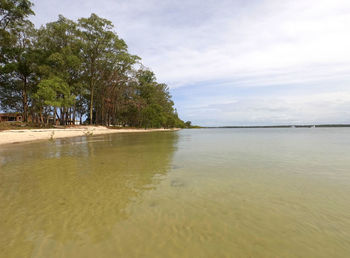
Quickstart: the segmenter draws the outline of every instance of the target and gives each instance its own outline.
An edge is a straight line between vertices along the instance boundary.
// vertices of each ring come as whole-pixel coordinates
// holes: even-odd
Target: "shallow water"
[[[121,134],[87,137],[4,146],[0,147],[0,257],[350,257],[350,128],[316,128],[312,129],[208,129],[136,134]]]

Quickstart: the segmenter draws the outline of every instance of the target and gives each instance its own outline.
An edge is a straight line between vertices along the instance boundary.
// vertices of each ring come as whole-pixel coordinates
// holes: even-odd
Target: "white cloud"
[[[34,20],[37,24],[54,19],[59,12],[74,19],[95,12],[112,20],[120,33],[131,46],[131,50],[142,57],[146,66],[152,67],[161,81],[169,83],[170,87],[184,86],[203,81],[224,80],[229,81],[238,77],[260,74],[274,75],[274,71],[290,74],[290,78],[284,78],[284,83],[296,76],[293,71],[314,68],[308,79],[316,79],[320,76],[334,75],[333,69],[350,68],[350,52],[348,48],[350,41],[348,30],[350,26],[350,0],[297,0],[279,1],[275,0],[251,1],[247,5],[240,1],[164,1],[156,0],[146,1],[136,0],[126,1],[100,0],[97,5],[94,0],[78,1],[70,1],[64,0],[55,4],[50,1],[35,0],[37,16]],[[324,65],[333,66],[326,71],[318,68]],[[346,71],[336,76],[342,77],[348,73]]]
[[[209,29],[206,25],[199,27],[195,32],[183,30],[177,39],[173,37],[173,46],[159,46],[160,55],[149,55],[145,53],[146,59],[162,80],[172,82],[176,86],[183,86],[197,82],[217,79],[229,81],[243,75],[249,78],[251,74],[259,73],[273,75],[272,71],[276,70],[291,74],[290,78],[285,78],[284,83],[294,77],[293,71],[314,68],[308,79],[316,79],[320,76],[333,75],[333,69],[348,68],[350,63],[350,52],[347,48],[350,44],[350,34],[346,32],[350,26],[350,1],[339,1],[283,1],[284,5],[279,3],[282,1],[262,1],[263,5],[254,6],[239,16],[225,17],[211,23]],[[207,40],[205,46],[186,44],[189,38],[196,43],[209,36],[214,38]],[[324,65],[333,66],[327,71],[317,68]],[[337,76],[345,76],[347,72]],[[217,30],[214,34],[210,29]]]

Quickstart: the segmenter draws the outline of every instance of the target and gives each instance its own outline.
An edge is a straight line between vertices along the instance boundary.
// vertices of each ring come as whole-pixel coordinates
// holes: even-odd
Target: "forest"
[[[76,21],[71,20],[60,15],[57,20],[36,28],[29,19],[33,14],[33,4],[27,0],[0,0],[0,110],[8,112],[18,112],[22,114],[24,122],[29,122],[41,125],[55,124],[66,125],[79,121],[86,124],[93,124],[111,126],[123,126],[152,128],[165,127],[163,128],[184,127],[191,122],[184,123],[178,116],[167,85],[157,82],[155,74],[149,69],[143,66],[139,57],[128,52],[128,47],[124,40],[118,36],[111,21],[94,14],[87,18],[81,18]]]

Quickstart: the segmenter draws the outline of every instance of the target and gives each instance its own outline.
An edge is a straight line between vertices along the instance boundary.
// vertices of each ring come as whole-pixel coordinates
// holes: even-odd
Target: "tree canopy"
[[[155,74],[149,69],[143,66],[139,57],[128,52],[128,47],[124,40],[120,38],[115,31],[112,22],[95,14],[73,21],[60,15],[57,20],[46,24],[37,29],[28,19],[29,15],[34,15],[32,8],[33,4],[27,0],[0,0],[0,106],[3,111],[22,112],[25,123],[29,120],[35,123],[44,124],[59,121],[62,126],[72,123],[78,119],[90,124],[111,125],[141,127],[184,127],[185,123],[178,117],[167,85],[157,82]]]

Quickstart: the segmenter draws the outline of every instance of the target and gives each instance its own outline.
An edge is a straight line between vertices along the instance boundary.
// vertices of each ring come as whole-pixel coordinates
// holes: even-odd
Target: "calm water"
[[[184,130],[177,132],[165,132],[84,137],[71,139],[12,145],[0,148],[0,257],[235,257],[350,257],[350,129],[317,129],[218,129]]]

